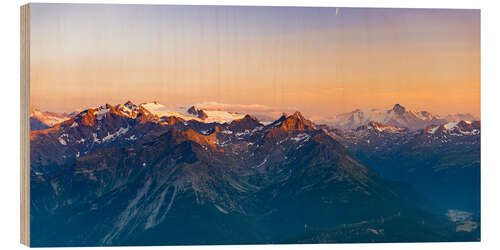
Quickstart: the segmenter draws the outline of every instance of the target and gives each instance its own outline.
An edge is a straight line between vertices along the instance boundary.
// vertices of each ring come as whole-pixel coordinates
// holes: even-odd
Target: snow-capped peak
[[[367,109],[363,110],[357,109],[351,112],[337,115],[333,124],[338,127],[346,129],[354,129],[367,124],[372,121],[386,125],[400,127],[405,127],[414,130],[420,129],[432,124],[445,122],[437,116],[433,115],[426,111],[415,112],[406,108],[399,104],[395,104],[390,110]]]
[[[451,130],[455,128],[457,126],[458,122],[449,122],[443,125],[447,130]]]
[[[66,114],[60,114],[51,112],[47,112],[41,111],[37,109],[31,109],[30,111],[31,129],[34,130],[44,129],[55,125],[71,118],[71,116]],[[37,121],[36,123],[33,121]]]
[[[136,105],[130,101],[127,101],[123,106],[131,110],[135,110],[137,109],[137,105]]]
[[[364,125],[357,128],[356,131],[368,130],[369,131],[388,132],[392,132],[394,133],[406,131],[409,129],[395,126],[390,126],[384,125],[380,123],[374,121],[370,121],[367,125]]]
[[[431,125],[424,129],[424,132],[428,134],[439,134],[462,135],[474,135],[480,133],[480,121],[462,121],[456,122],[448,122],[441,125]]]
[[[168,107],[157,102],[142,103],[140,106],[153,114],[160,117],[165,116],[173,116],[181,118],[185,120],[196,120],[201,122],[210,123],[214,122],[223,123],[229,123],[234,120],[244,118],[245,114],[238,113],[218,110],[204,110],[191,106],[190,108],[182,107]]]
[[[111,110],[111,106],[109,104],[105,104],[107,105],[101,106],[98,108],[96,113],[95,114],[97,120],[102,120],[105,115]]]

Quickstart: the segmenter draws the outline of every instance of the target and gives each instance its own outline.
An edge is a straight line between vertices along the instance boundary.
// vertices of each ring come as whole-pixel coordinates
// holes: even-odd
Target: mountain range
[[[71,114],[62,113],[62,114],[57,113],[53,112],[47,112],[41,111],[37,109],[30,109],[30,127],[32,131],[35,130],[41,130],[46,129],[55,125],[56,124],[66,120],[70,118],[73,113]]]
[[[474,121],[480,119],[471,114],[467,113],[448,114],[444,118],[426,111],[416,111],[408,110],[399,104],[395,104],[392,109],[387,110],[369,109],[362,110],[358,109],[351,112],[336,115],[330,118],[315,121],[316,124],[327,124],[342,129],[355,129],[371,122],[375,122],[386,125],[408,128],[412,130],[422,129],[430,125],[440,125],[447,122]],[[201,122],[210,123],[214,122],[221,123],[228,123],[236,119],[240,119],[246,115],[245,111],[241,112],[227,111],[212,108],[208,105],[207,109],[195,106],[187,107],[168,107],[156,101],[137,105],[160,117],[165,116],[169,117],[172,116],[186,120],[196,120]],[[69,114],[65,113],[45,112],[36,109],[32,109],[30,114],[31,122],[31,130],[40,130],[51,127],[60,122],[68,119],[79,113],[78,110]],[[258,117],[265,118],[261,122],[266,124],[275,120],[259,111]]]
[[[440,125],[450,121],[471,120],[477,120],[472,114],[459,114],[449,115],[442,119],[439,115],[434,115],[426,111],[420,111],[416,112],[411,110],[408,110],[404,107],[398,104],[395,104],[392,109],[386,110],[370,109],[362,110],[358,109],[351,112],[337,115],[334,118],[330,123],[337,127],[345,129],[355,129],[361,126],[366,125],[370,122],[375,122],[391,126],[404,127],[413,130],[418,130],[430,125]]]
[[[480,121],[461,121],[459,122],[449,122],[439,126],[432,125],[417,131],[411,131],[405,128],[391,127],[387,128],[375,123],[352,130],[346,131],[346,136],[339,140],[362,162],[373,169],[386,178],[396,181],[402,181],[411,185],[418,191],[424,193],[443,209],[459,209],[471,212],[477,215],[480,211]]]
[[[172,109],[155,102],[137,105],[128,102],[114,106],[109,104],[80,112],[46,129],[31,132],[31,194],[32,246],[165,245],[347,242],[479,241],[479,163],[480,121],[449,122],[421,113],[417,115],[396,104],[385,123],[370,120],[352,130],[311,122],[299,112],[284,114],[275,121],[264,124],[252,115],[221,111],[209,111],[195,107]],[[457,187],[468,195],[462,196],[451,194],[447,200],[443,194]],[[452,187],[432,193],[445,180]],[[411,128],[398,126],[402,123],[415,125]]]

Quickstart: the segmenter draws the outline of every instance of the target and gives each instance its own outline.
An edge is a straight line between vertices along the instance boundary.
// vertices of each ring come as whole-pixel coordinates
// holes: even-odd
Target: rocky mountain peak
[[[213,133],[209,135],[202,135],[191,129],[189,129],[185,132],[180,132],[185,138],[191,141],[193,141],[203,146],[207,146],[213,149],[217,149],[216,145],[214,144],[217,142],[216,133]]]
[[[305,120],[305,119],[301,113],[302,112],[297,111],[291,116],[293,117],[300,120]]]
[[[187,111],[188,113],[193,115],[203,120],[207,118],[208,118],[208,116],[203,110],[198,108],[194,106],[191,106]]]
[[[288,131],[291,130],[313,130],[314,126],[312,122],[304,118],[302,114],[298,111],[294,113],[294,114],[287,117],[281,122],[280,127],[280,128]],[[282,119],[281,117],[280,120]]]
[[[124,102],[124,106],[128,108],[133,110],[137,109],[137,105],[136,105],[132,102],[130,100],[128,101],[125,103]]]
[[[367,125],[371,127],[376,128],[384,127],[382,124],[374,121],[370,121]]]
[[[359,131],[374,130],[381,130],[384,126],[380,123],[374,121],[370,121],[365,125],[359,126],[359,127],[355,129],[355,131]]]
[[[258,126],[262,125],[258,120],[258,119],[251,115],[248,114],[243,117],[244,118],[233,120],[229,125],[229,129],[232,130],[237,131],[241,131],[249,129],[250,130],[255,128]]]
[[[397,114],[402,114],[406,112],[406,108],[402,106],[399,104],[395,104],[393,108],[391,109]]]
[[[438,125],[433,125],[426,127],[423,131],[427,134],[432,134],[436,135],[445,134],[450,134],[475,135],[480,133],[480,121],[474,121],[474,122],[462,120],[458,122],[449,122],[444,124]]]

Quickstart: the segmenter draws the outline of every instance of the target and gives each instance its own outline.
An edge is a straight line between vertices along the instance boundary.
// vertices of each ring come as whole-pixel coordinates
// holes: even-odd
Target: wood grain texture
[[[29,123],[30,89],[29,85],[30,75],[30,8],[29,3],[25,5],[21,6],[20,46],[20,53],[21,57],[20,64],[20,94],[21,106],[20,110],[21,128],[21,151],[20,159],[21,163],[21,178],[20,209],[21,207],[20,216],[20,239],[21,243],[30,246],[30,162],[30,147],[29,134],[30,130]]]

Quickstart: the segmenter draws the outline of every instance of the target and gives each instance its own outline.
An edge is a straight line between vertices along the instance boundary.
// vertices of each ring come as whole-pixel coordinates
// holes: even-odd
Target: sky
[[[388,109],[397,103],[416,111],[425,110],[436,114],[465,113],[480,114],[480,10],[347,8],[269,7],[143,5],[49,4],[31,4],[30,72],[31,106],[38,109],[59,112],[69,112],[97,106],[107,103],[118,104],[130,100],[136,103],[156,101],[168,106],[188,106],[194,104],[219,104],[223,107],[267,107],[274,110],[300,110],[308,117],[325,117],[354,110],[371,108]]]

